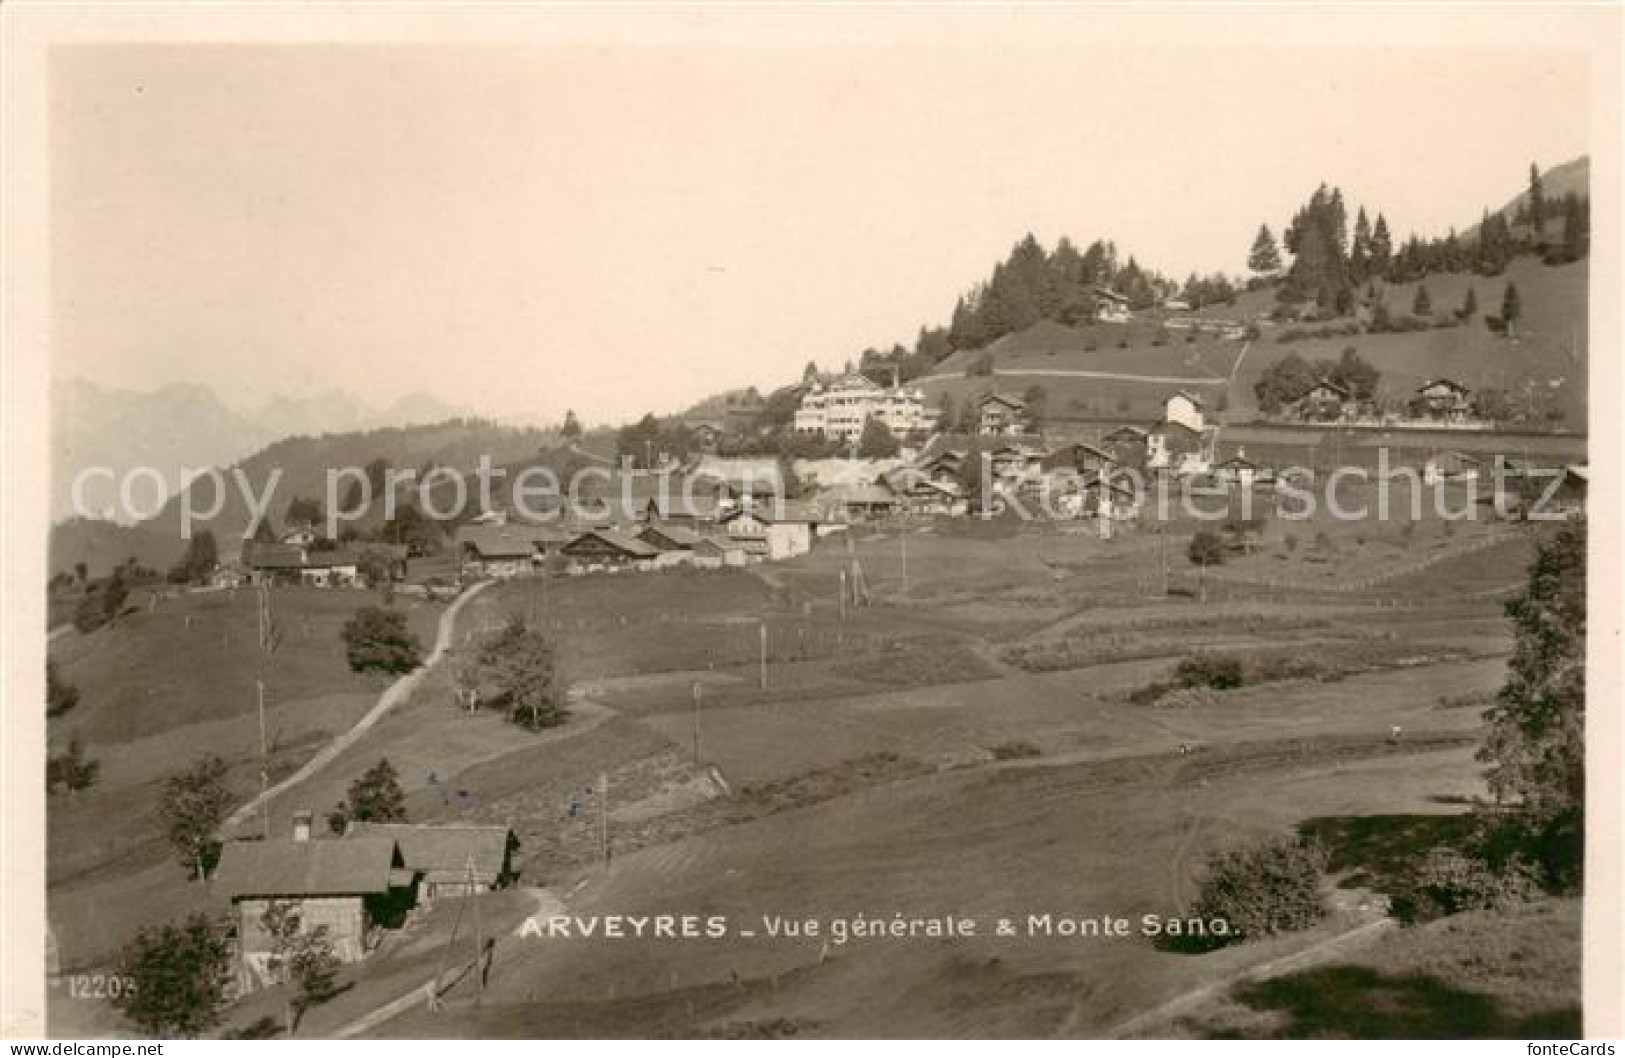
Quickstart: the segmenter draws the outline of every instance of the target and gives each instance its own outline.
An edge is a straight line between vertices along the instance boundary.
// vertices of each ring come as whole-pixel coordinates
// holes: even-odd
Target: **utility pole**
[[[902,586],[905,594],[908,590],[908,568],[907,539],[908,529],[906,515],[901,525],[900,538],[902,577]]]
[[[702,687],[699,682],[695,682],[693,686],[694,713],[693,718],[693,746],[694,762],[697,768],[701,760],[701,721]]]
[[[767,662],[768,632],[764,621],[760,626],[760,685],[763,690],[768,688]]]
[[[607,772],[602,772],[600,778],[601,826],[601,852],[604,868],[607,873],[610,863],[609,826],[608,798],[609,790],[609,782]]]
[[[1158,551],[1162,585],[1162,596],[1167,597],[1169,589],[1169,575],[1166,551],[1166,526],[1158,526],[1158,533],[1159,547]]]
[[[263,681],[256,679],[258,722],[259,728],[260,766],[261,794],[260,801],[262,821],[262,839],[269,842],[269,809],[268,804],[269,774],[267,740]]]
[[[474,925],[474,966],[476,974],[476,986],[479,993],[484,994],[486,973],[483,928],[480,902],[476,890],[476,880],[474,859],[471,853],[467,859],[466,872],[466,881],[467,897],[472,906]],[[480,1004],[478,995],[475,1000],[475,1005]]]

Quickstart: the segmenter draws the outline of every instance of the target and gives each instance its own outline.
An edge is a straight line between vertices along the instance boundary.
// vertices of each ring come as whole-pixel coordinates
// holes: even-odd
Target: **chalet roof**
[[[1025,409],[1026,402],[1023,398],[1009,394],[994,392],[985,395],[976,402],[976,407],[980,408],[991,403],[1001,403],[1015,410]]]
[[[1185,389],[1180,389],[1172,396],[1182,398],[1188,401],[1198,408],[1205,407],[1205,402],[1201,396]]]
[[[1424,392],[1435,387],[1442,386],[1463,394],[1470,392],[1467,386],[1448,378],[1440,378],[1427,381],[1417,388],[1417,392]]]
[[[719,497],[707,492],[687,492],[683,490],[674,490],[668,495],[650,497],[644,505],[644,513],[652,513],[654,517],[661,520],[677,517],[711,520],[717,518],[721,504]]]
[[[1147,429],[1131,424],[1125,424],[1115,428],[1102,436],[1101,441],[1121,435],[1129,436],[1136,440],[1143,440],[1149,432]]]
[[[721,521],[728,522],[742,516],[749,515],[765,523],[818,522],[819,518],[812,506],[804,501],[794,500],[781,500],[776,502],[760,503],[746,503],[722,517]]]
[[[1317,390],[1328,389],[1347,399],[1352,396],[1351,392],[1347,387],[1328,379],[1320,379],[1305,389],[1299,397],[1300,400],[1312,394]]]
[[[395,839],[381,836],[339,840],[273,841],[242,841],[225,843],[211,884],[213,891],[235,900],[247,897],[365,895],[387,893],[391,887],[393,868],[402,862]]]
[[[866,504],[871,505],[896,503],[896,497],[892,489],[880,483],[841,485],[828,490],[824,495],[834,502],[847,505],[858,504]]]
[[[701,535],[689,527],[660,523],[650,523],[639,533],[638,537],[658,547],[658,541],[648,539],[654,537],[680,549],[688,549],[693,547],[701,540]]]
[[[341,841],[320,843],[345,845],[354,842],[391,841],[398,847],[404,866],[409,870],[421,872],[431,881],[466,880],[471,859],[476,883],[487,885],[494,884],[504,872],[508,857],[510,829],[499,825],[379,823],[353,822]]]
[[[257,543],[253,547],[249,565],[256,569],[301,569],[304,562],[304,548],[299,546],[279,543]]]
[[[1102,297],[1115,302],[1126,305],[1129,300],[1127,296],[1104,287],[1097,286],[1092,288],[1092,292],[1097,296]]]
[[[619,551],[634,558],[651,558],[659,553],[657,549],[648,543],[633,536],[618,531],[606,529],[590,529],[579,534],[565,546],[572,549],[584,539],[595,537]]]
[[[1092,455],[1102,461],[1109,461],[1113,458],[1111,454],[1092,444],[1085,442],[1074,442],[1059,447],[1048,453],[1043,460],[1044,467],[1049,468],[1063,467],[1076,464],[1080,455]]]
[[[1218,463],[1216,468],[1249,469],[1260,469],[1260,465],[1238,453]]]
[[[723,554],[727,552],[740,552],[745,551],[743,545],[737,541],[720,534],[706,534],[701,536],[692,549],[698,554]]]
[[[569,538],[568,533],[560,529],[541,526],[487,523],[460,526],[454,539],[458,549],[472,548],[482,559],[494,559],[527,557],[535,553],[537,545],[558,544]]]

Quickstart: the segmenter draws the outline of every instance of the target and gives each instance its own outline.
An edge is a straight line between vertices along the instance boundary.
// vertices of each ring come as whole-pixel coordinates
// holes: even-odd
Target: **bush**
[[[367,606],[359,609],[343,627],[342,636],[347,649],[348,666],[354,671],[378,670],[389,673],[404,673],[416,668],[421,662],[422,648],[418,638],[408,630],[404,614],[392,609]]]
[[[1326,915],[1321,894],[1327,857],[1319,845],[1292,837],[1273,837],[1211,856],[1192,913],[1205,920],[1220,920],[1228,925],[1228,935],[1215,938],[1220,945],[1309,928]]]
[[[1539,889],[1532,872],[1519,861],[1510,861],[1497,872],[1485,860],[1466,855],[1452,848],[1440,846],[1430,850],[1425,860],[1409,876],[1399,891],[1392,895],[1391,914],[1402,922],[1421,923],[1464,911],[1497,909],[1531,899]]]
[[[1182,660],[1175,671],[1175,680],[1178,686],[1187,688],[1204,687],[1215,690],[1227,690],[1241,687],[1244,682],[1242,664],[1238,658],[1209,655],[1196,655]]]
[[[997,760],[1007,760],[1031,758],[1041,756],[1041,749],[1031,742],[1023,740],[1013,740],[990,747],[991,755]]]

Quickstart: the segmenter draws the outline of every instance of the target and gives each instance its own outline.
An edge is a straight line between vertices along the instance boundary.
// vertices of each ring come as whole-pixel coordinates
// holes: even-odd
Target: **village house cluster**
[[[571,575],[673,568],[724,569],[793,558],[809,551],[817,540],[868,521],[896,516],[962,516],[1016,505],[1054,518],[1099,519],[1103,536],[1111,523],[1136,518],[1145,497],[1135,485],[1161,476],[1216,489],[1267,487],[1276,481],[1276,469],[1251,459],[1239,444],[1220,454],[1219,433],[1200,394],[1180,389],[1164,399],[1160,419],[1146,425],[1124,423],[1084,439],[1046,440],[1022,396],[996,390],[982,395],[971,406],[966,433],[938,432],[888,458],[807,458],[784,462],[772,457],[720,456],[707,449],[658,469],[604,468],[585,496],[551,497],[544,511],[497,505],[456,528],[451,544],[457,567],[464,578],[507,578],[551,571]],[[215,574],[216,587],[246,582],[358,588],[405,579],[411,555],[405,546],[372,543],[337,545],[321,540],[314,527],[296,525],[276,541],[246,547],[242,563],[227,563]],[[916,391],[883,388],[859,376],[844,376],[809,392],[804,414],[840,415],[837,428],[847,433],[873,415],[908,432],[926,413]],[[1323,379],[1293,404],[1290,414],[1308,423],[1346,423],[1361,410],[1344,387]],[[1425,422],[1458,423],[1472,404],[1469,390],[1447,378],[1419,386],[1413,404]],[[1476,480],[1488,471],[1476,456],[1448,451],[1434,453],[1416,467],[1424,483]],[[1584,466],[1566,469],[1565,496],[1583,496],[1587,480]],[[1516,478],[1517,467],[1497,466],[1497,473]]]

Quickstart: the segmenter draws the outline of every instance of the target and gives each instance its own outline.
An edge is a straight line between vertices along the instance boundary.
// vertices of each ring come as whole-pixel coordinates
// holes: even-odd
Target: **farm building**
[[[455,549],[466,570],[478,576],[504,578],[530,574],[539,571],[545,556],[557,552],[569,536],[560,530],[548,527],[501,523],[467,524],[458,529],[455,539]]]
[[[658,522],[651,522],[645,526],[636,534],[636,538],[661,552],[692,551],[702,538],[696,530],[684,525]]]
[[[590,529],[577,535],[561,548],[560,553],[569,560],[573,571],[589,571],[650,565],[660,552],[657,548],[636,537],[608,529]]]
[[[414,875],[407,868],[395,840],[386,836],[338,840],[310,840],[308,814],[304,813],[292,841],[239,841],[226,843],[209,887],[230,902],[238,940],[238,985],[244,992],[271,984],[272,939],[263,927],[263,917],[273,901],[291,903],[305,930],[324,926],[336,957],[342,962],[359,962],[373,946],[377,927],[399,925],[414,899]]]
[[[349,550],[317,550],[307,546],[283,543],[257,543],[249,551],[248,576],[253,582],[280,585],[303,585],[319,587],[360,587],[360,556]]]
[[[724,536],[706,535],[698,539],[691,552],[691,564],[700,568],[711,569],[727,567],[739,567],[748,564],[750,557],[745,547],[740,543]]]
[[[511,829],[503,826],[462,824],[424,824],[350,822],[342,842],[388,840],[395,842],[405,869],[416,876],[418,897],[425,906],[440,897],[471,895],[506,887],[516,878],[511,859],[519,844]]]

